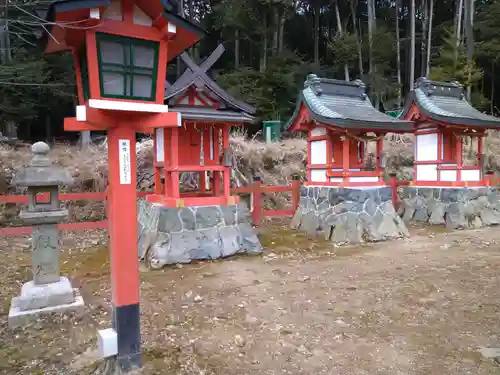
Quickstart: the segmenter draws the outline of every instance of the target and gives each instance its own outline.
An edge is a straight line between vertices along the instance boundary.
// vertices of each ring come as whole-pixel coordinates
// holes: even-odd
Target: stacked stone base
[[[240,253],[260,253],[262,249],[260,242],[252,226],[248,208],[243,205],[213,206],[207,206],[176,208],[166,207],[141,200],[138,204],[138,238],[139,258],[145,260],[152,268],[159,268],[165,265],[181,263],[188,263],[194,260],[208,260],[226,257]]]
[[[500,200],[496,188],[489,187],[479,188],[451,188],[421,187],[405,187],[403,191],[402,202],[397,212],[402,216],[403,221],[421,223],[435,225],[445,225],[450,229],[455,229],[478,228],[500,224]]]
[[[70,281],[65,277],[60,277],[59,281],[47,284],[37,285],[32,281],[25,283],[22,287],[20,296],[12,299],[11,307],[9,311],[8,323],[9,327],[14,328],[36,320],[39,316],[57,312],[81,311],[84,307],[84,302],[77,288],[72,288]]]
[[[392,202],[392,191],[390,187],[355,189],[332,187],[311,187],[301,187],[301,195],[299,207],[291,223],[292,227],[306,232],[313,236],[322,236],[326,239],[337,244],[356,244],[366,242],[374,242],[407,237],[409,234],[406,226],[394,209]]]

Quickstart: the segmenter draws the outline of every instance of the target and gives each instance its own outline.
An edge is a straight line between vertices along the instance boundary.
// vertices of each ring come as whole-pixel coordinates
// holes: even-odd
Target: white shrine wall
[[[316,141],[310,141],[310,162],[311,166],[318,165],[327,165],[327,140],[318,140]],[[326,168],[322,168],[318,169],[311,169],[310,176],[311,182],[327,182],[328,180],[326,174]],[[310,136],[313,137],[323,136],[327,133],[325,128],[320,127],[316,127],[310,131]]]
[[[322,183],[328,182],[338,184],[346,182],[353,183],[361,183],[372,182],[375,184],[379,183],[379,177],[369,176],[364,177],[362,176],[348,177],[347,180],[340,177],[328,178],[326,174],[326,168],[314,168],[315,165],[324,166],[328,164],[327,158],[328,152],[327,148],[328,144],[326,140],[311,140],[310,145],[310,163],[311,167],[310,172],[310,182],[313,183],[315,182]],[[325,136],[327,133],[326,129],[322,127],[316,127],[309,132],[310,137],[318,137]],[[349,171],[356,172],[362,171],[358,168],[350,168]],[[332,170],[341,172],[344,170],[340,168],[336,168]],[[334,155],[334,147],[332,143],[331,155]]]
[[[416,170],[415,181],[452,183],[460,181],[465,182],[476,182],[481,181],[481,172],[479,167],[476,169],[461,169],[460,173],[455,169],[438,169],[438,142],[439,137],[437,133],[433,134],[418,134],[437,129],[428,128],[415,131],[415,148],[414,152],[416,165]],[[444,137],[441,137],[441,154],[439,159],[443,160],[444,154]],[[443,167],[457,167],[457,163],[447,163],[439,165]],[[435,163],[417,164],[419,162],[437,162]]]

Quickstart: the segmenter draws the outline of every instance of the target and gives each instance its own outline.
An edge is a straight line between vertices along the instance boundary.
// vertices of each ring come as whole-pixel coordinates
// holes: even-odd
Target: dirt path
[[[158,272],[143,270],[141,285],[142,326],[145,355],[145,374],[440,374],[499,374],[500,367],[477,352],[479,346],[500,346],[500,230],[494,229],[439,234],[426,230],[415,231],[411,240],[391,242],[353,248],[337,248],[282,229],[269,230],[261,235],[267,249],[263,257],[239,257],[228,260],[168,268]],[[72,239],[63,255],[63,267],[81,287],[89,305],[85,315],[40,322],[24,331],[7,331],[5,322],[7,310],[3,307],[0,343],[0,373],[33,374],[35,369],[45,370],[44,374],[69,373],[88,374],[93,353],[86,350],[94,344],[95,329],[110,326],[106,249],[99,245],[85,251],[74,249],[79,240]],[[20,249],[25,242],[18,239],[0,242],[0,293],[6,307],[22,282],[29,278],[29,255]],[[94,233],[93,245],[103,239]]]

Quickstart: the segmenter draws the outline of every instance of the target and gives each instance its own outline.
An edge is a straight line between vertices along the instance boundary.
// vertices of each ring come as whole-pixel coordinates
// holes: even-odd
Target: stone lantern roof
[[[64,185],[72,184],[73,180],[69,172],[63,168],[53,165],[47,155],[50,150],[49,146],[43,142],[38,142],[32,145],[31,150],[34,155],[28,167],[19,170],[15,175],[13,181],[13,185],[21,187],[42,187]]]

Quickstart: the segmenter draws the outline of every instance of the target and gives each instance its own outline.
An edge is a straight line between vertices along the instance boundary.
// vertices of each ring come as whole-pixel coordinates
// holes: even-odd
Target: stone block
[[[446,227],[450,229],[462,229],[468,227],[468,222],[464,215],[463,208],[463,204],[455,202],[448,205],[446,212]]]
[[[364,241],[369,242],[376,242],[380,241],[384,239],[379,233],[373,217],[365,212],[360,214],[360,222],[362,229],[362,237]]]
[[[189,263],[192,259],[191,254],[196,254],[197,258],[195,259],[200,259],[198,252],[200,244],[199,237],[199,232],[195,231],[184,231],[186,232],[171,233],[169,250],[166,256],[164,264]]]
[[[139,255],[141,259],[146,259],[151,267],[158,268],[168,264],[187,263],[193,260],[215,259],[241,252],[258,252],[263,251],[259,241],[250,223],[251,218],[248,209],[245,205],[213,206],[187,207],[181,208],[170,208],[154,205],[139,203],[139,219],[143,221],[144,229],[138,236]],[[152,225],[153,220],[144,220],[148,217],[154,217],[156,211],[161,219],[161,225]],[[180,232],[178,222],[181,222]]]
[[[434,225],[440,225],[445,224],[445,211],[446,209],[444,204],[440,202],[436,202],[432,205],[429,220],[429,224]]]
[[[377,190],[380,197],[381,202],[392,201],[392,188],[390,187],[384,187]]]
[[[312,236],[316,235],[316,232],[319,226],[319,223],[317,213],[314,211],[310,211],[301,216],[301,221],[300,228],[308,234]]]
[[[224,255],[224,239],[222,231],[229,227],[221,227],[220,229],[216,228],[212,228],[196,231],[198,232],[192,232],[197,234],[198,247],[196,250],[192,250],[189,254],[191,260],[207,260],[217,259],[221,257],[228,256],[234,254],[234,252]],[[228,233],[224,232],[224,236]]]
[[[290,223],[290,228],[293,229],[298,229],[300,226],[302,214],[302,208],[299,206],[295,212]]]
[[[479,217],[480,216],[483,225],[488,226],[496,225],[500,224],[500,213],[490,208],[484,208],[480,213]]]
[[[83,312],[85,307],[83,298],[80,294],[78,289],[74,288],[72,291],[74,298],[72,303],[52,306],[50,306],[43,308],[23,311],[19,307],[19,297],[13,298],[9,312],[8,319],[8,324],[9,328],[14,329],[38,320],[40,316],[56,313],[75,312]]]
[[[302,196],[299,207],[292,221],[291,226],[306,232],[310,235],[321,236],[337,244],[354,244],[366,241],[379,241],[387,237],[379,233],[378,228],[384,220],[384,215],[393,218],[393,224],[396,228],[394,237],[401,237],[408,233],[406,226],[399,218],[393,207],[391,189],[387,187],[368,189],[352,189],[332,187],[323,187],[318,190],[319,198],[328,196],[328,200],[323,201],[317,206],[313,193],[311,198],[307,196]]]
[[[402,219],[405,223],[409,223],[413,219],[415,212],[415,204],[413,199],[410,198],[403,200],[402,204],[404,208],[404,213]]]
[[[250,211],[248,206],[241,204],[240,204],[236,206],[236,219],[238,224],[244,223],[248,223],[252,222],[251,215]]]
[[[160,232],[169,233],[182,232],[183,228],[182,222],[179,216],[178,208],[165,208],[160,211],[158,221],[158,225],[157,230]]]
[[[198,207],[196,210],[196,229],[200,229],[211,228],[219,225],[222,221],[222,215],[219,207],[215,206],[208,206],[206,207]]]
[[[392,215],[384,214],[382,218],[381,222],[377,229],[378,232],[383,238],[387,239],[391,239],[401,237],[401,234],[399,229],[397,226],[393,216]]]
[[[250,224],[246,223],[241,223],[243,224],[239,224],[241,247],[242,250],[252,253],[259,253],[263,250],[259,240]]]
[[[32,260],[34,284],[45,284],[60,282],[59,242],[59,236],[57,227],[54,225],[38,225],[33,228],[32,241]]]
[[[185,230],[194,230],[196,227],[195,214],[194,212],[191,208],[187,207],[179,210],[179,215],[180,219],[182,222],[182,228]]]
[[[225,224],[227,226],[235,225],[236,223],[236,206],[232,205],[230,206],[222,206],[220,207],[221,209]]]
[[[38,285],[33,281],[29,281],[22,286],[20,297],[18,299],[17,305],[20,311],[24,311],[44,308],[48,307],[74,303],[74,298],[73,289],[69,280],[65,277],[60,277],[59,281],[46,284]]]
[[[220,228],[220,232],[221,244],[222,252],[220,256],[225,257],[233,255],[239,252],[241,249],[240,242],[241,244],[240,234],[237,229],[238,228],[232,227],[224,227]]]
[[[368,215],[373,216],[374,216],[377,208],[377,205],[372,197],[364,202],[363,211],[367,213]]]
[[[413,220],[417,222],[425,223],[428,222],[429,216],[427,206],[425,206],[423,202],[420,202],[420,204],[416,206],[414,215],[413,216]]]
[[[348,243],[353,244],[357,244],[362,242],[362,229],[359,218],[359,215],[355,213],[349,212],[346,216],[346,220],[345,227],[347,239]]]

